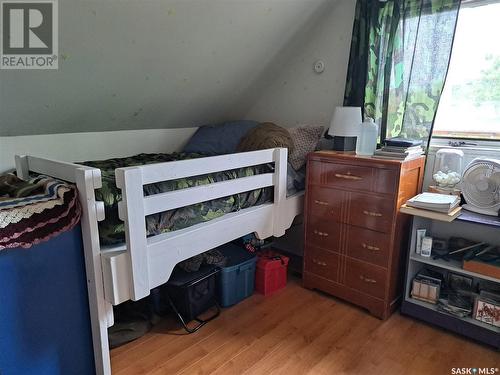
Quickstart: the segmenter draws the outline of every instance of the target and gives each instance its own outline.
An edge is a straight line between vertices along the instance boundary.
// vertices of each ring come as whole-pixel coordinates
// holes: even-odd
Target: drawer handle
[[[329,205],[328,202],[318,200],[314,200],[314,203],[319,205],[323,205],[325,206]]]
[[[327,263],[313,258],[312,260],[313,262],[314,263],[321,266],[327,266]]]
[[[380,213],[375,212],[364,210],[363,209],[363,214],[367,215],[368,216],[376,217],[380,217],[383,215]]]
[[[365,249],[376,252],[381,250],[380,249],[380,248],[375,246],[367,245],[366,243],[362,243],[362,247]]]
[[[372,284],[376,284],[378,282],[374,279],[365,277],[366,276],[360,275],[360,279],[365,282],[368,283]]]
[[[353,180],[360,180],[364,179],[362,177],[353,175],[349,172],[347,174],[343,174],[337,173],[336,172],[335,177],[344,179]]]
[[[316,234],[320,236],[327,237],[329,234],[325,232],[317,231],[319,230],[315,230],[313,231],[315,235]]]

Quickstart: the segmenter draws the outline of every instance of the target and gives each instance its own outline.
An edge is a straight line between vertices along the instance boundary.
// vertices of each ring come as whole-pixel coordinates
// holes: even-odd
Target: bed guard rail
[[[119,218],[124,221],[126,242],[126,252],[129,259],[130,295],[133,300],[138,300],[148,295],[155,282],[151,282],[149,250],[161,246],[166,247],[173,242],[155,240],[165,235],[160,235],[147,239],[145,217],[149,215],[260,188],[274,186],[274,201],[272,205],[272,221],[271,235],[280,236],[284,234],[286,225],[280,221],[280,207],[286,199],[287,177],[287,148],[282,148],[232,154],[131,167],[116,168],[116,186],[122,190],[122,200],[119,204]],[[274,163],[275,168],[273,172],[244,177],[146,196],[143,192],[143,186],[149,184],[264,164]],[[195,254],[201,249],[193,247],[193,251],[177,252],[177,262]],[[165,247],[164,252],[175,251]],[[208,242],[204,251],[210,249]],[[215,241],[211,244],[217,246]]]

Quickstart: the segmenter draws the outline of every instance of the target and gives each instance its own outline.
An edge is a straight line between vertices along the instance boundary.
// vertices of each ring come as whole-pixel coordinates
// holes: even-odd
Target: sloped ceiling
[[[335,104],[340,104],[345,76],[354,0],[174,0],[109,0],[103,1],[59,0],[59,71],[0,71],[0,136],[154,128],[190,127],[230,119],[260,117],[286,122],[326,122]],[[325,59],[327,70],[321,75],[316,75],[311,68],[316,58]]]

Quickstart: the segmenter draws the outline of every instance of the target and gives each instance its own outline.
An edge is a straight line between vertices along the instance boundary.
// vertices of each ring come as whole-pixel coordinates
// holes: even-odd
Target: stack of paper
[[[418,195],[414,197],[407,201],[406,205],[410,207],[438,212],[443,213],[449,214],[459,206],[460,202],[460,197],[455,195],[449,195],[434,193],[425,192]]]

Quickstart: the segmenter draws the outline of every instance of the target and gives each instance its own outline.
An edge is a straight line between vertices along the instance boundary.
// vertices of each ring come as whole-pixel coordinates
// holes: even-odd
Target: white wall
[[[69,162],[104,159],[112,157],[122,157],[145,152],[151,153],[160,152],[166,153],[180,151],[184,145],[197,128],[181,128],[177,129],[158,129],[103,132],[75,133],[8,137],[0,137],[0,173],[14,168],[14,155],[29,154]]]
[[[285,126],[293,126],[297,124],[310,124],[329,125],[335,106],[342,105],[347,71],[354,14],[355,0],[331,1],[318,8],[315,15],[308,20],[299,31],[279,53],[264,74],[256,80],[246,96],[241,98],[242,102],[251,104],[246,114],[246,118],[265,121],[272,121]],[[319,59],[324,60],[326,68],[322,74],[313,73],[313,63]]]
[[[116,133],[107,135],[91,133],[83,137],[73,133],[192,127],[226,120],[249,119],[273,121],[284,126],[292,126],[297,123],[314,123],[327,125],[334,107],[342,103],[354,13],[355,0],[105,0],[60,0],[60,67],[58,71],[0,71],[0,172],[12,164],[12,153],[42,154],[67,160],[89,159],[158,150],[156,136],[152,146],[137,133],[122,133],[128,141],[117,142]],[[178,148],[186,133],[162,131],[159,137],[166,146],[164,152]],[[313,63],[320,58],[326,63],[326,71],[319,75],[313,72]]]

